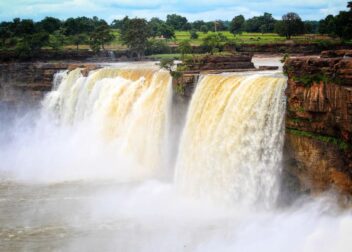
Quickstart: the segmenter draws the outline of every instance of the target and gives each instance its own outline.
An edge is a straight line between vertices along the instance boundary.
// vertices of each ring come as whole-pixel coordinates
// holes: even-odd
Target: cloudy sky
[[[172,13],[177,13],[185,16],[191,21],[200,19],[207,20],[216,20],[214,19],[230,20],[234,15],[242,14],[247,18],[267,12],[271,13],[277,18],[290,11],[296,12],[305,20],[317,20],[322,18],[329,14],[337,14],[339,10],[346,10],[347,0],[242,0],[0,0],[0,20],[10,20],[15,17],[28,18],[39,20],[46,16],[54,16],[63,19],[68,17],[85,16],[97,16],[111,22],[114,18],[119,19],[125,16],[150,18],[156,16],[165,19],[166,15]]]

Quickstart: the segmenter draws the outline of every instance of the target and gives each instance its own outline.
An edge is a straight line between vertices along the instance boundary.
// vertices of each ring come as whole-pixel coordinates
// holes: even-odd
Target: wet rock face
[[[345,57],[352,52],[347,50],[335,52],[323,52],[321,58],[297,58],[287,60],[284,68],[288,76],[288,84],[286,92],[287,98],[286,128],[287,130],[285,148],[286,163],[285,167],[292,174],[298,177],[303,190],[318,192],[332,187],[343,192],[352,193],[352,117],[352,58]],[[330,58],[326,56],[335,56]]]
[[[300,189],[302,192],[317,193],[331,189],[344,193],[352,194],[352,156],[350,151],[346,149],[341,149],[338,145],[328,142],[324,142],[314,138],[299,135],[287,130],[285,138],[285,149],[284,166],[290,175],[292,175],[298,179],[300,183]]]
[[[83,70],[83,74],[90,70],[98,68],[95,64],[88,65],[72,64],[64,63],[5,63],[0,65],[0,102],[3,103],[15,105],[22,104],[34,105],[40,101],[45,93],[51,90],[54,74],[62,70],[73,69],[77,67],[81,67],[88,70],[86,71]]]

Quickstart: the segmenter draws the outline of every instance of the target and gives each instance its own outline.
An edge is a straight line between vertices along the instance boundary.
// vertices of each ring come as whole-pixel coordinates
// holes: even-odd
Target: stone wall
[[[352,75],[352,66],[351,51],[327,51],[322,53],[322,58],[293,58],[286,61],[284,69],[288,76],[288,84],[286,92],[287,98],[286,129],[285,156],[285,166],[287,172],[299,178],[301,191],[320,192],[332,188],[341,192],[352,193]]]

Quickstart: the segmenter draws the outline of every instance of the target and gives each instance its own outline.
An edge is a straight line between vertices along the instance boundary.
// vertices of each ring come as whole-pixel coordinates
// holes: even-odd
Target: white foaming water
[[[180,146],[179,156],[176,168],[176,181],[185,192],[196,197],[206,197],[212,200],[223,201],[230,203],[243,203],[251,205],[259,201],[269,206],[274,204],[278,194],[278,180],[280,173],[280,163],[282,154],[283,134],[283,122],[285,110],[284,90],[286,86],[286,79],[259,75],[208,75],[201,80],[193,96]]]
[[[171,95],[171,78],[167,71],[151,69],[127,69],[106,68],[93,71],[86,77],[82,76],[81,69],[74,70],[69,73],[59,73],[61,83],[51,92],[44,99],[40,118],[36,122],[36,127],[26,134],[16,139],[13,147],[6,150],[5,165],[6,172],[18,178],[30,181],[62,181],[82,179],[112,179],[127,180],[161,176],[164,163],[167,126],[167,114],[169,110]],[[24,130],[18,128],[18,133]],[[20,167],[17,163],[21,160]]]
[[[193,98],[183,135],[177,167],[177,183],[161,182],[154,178],[162,177],[165,166],[165,144],[171,93],[170,77],[166,72],[149,69],[102,69],[90,73],[88,77],[84,77],[79,70],[60,73],[61,81],[45,99],[40,117],[21,119],[13,131],[12,143],[0,144],[0,251],[200,251],[210,251],[327,252],[351,252],[352,217],[349,211],[341,211],[331,199],[335,196],[331,195],[323,199],[307,199],[298,201],[295,205],[282,209],[273,207],[278,191],[277,186],[281,158],[284,79],[265,76],[204,76]],[[257,201],[267,202],[263,208],[253,206]]]

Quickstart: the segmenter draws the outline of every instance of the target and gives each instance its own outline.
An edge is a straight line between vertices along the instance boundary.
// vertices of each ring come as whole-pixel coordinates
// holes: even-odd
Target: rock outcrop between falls
[[[298,178],[300,191],[317,193],[331,189],[344,193],[352,194],[352,70],[352,50],[341,50],[337,51],[323,51],[321,57],[299,58],[288,59],[285,64],[284,69],[288,76],[288,84],[286,92],[287,99],[285,150],[285,171],[292,176]]]

